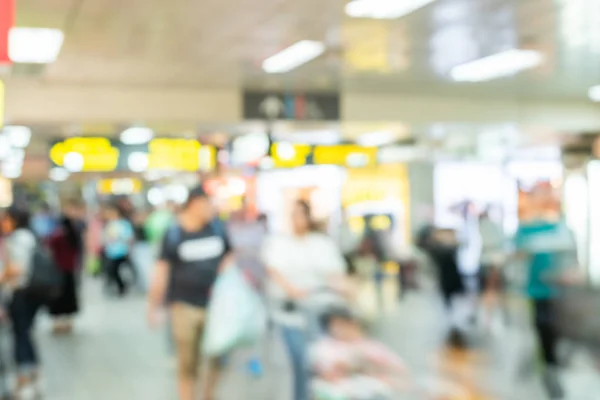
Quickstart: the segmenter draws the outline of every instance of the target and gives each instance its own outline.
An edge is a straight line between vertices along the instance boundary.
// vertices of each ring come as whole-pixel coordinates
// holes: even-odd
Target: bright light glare
[[[128,166],[131,171],[136,172],[143,172],[147,170],[149,164],[148,155],[142,152],[134,152],[129,155],[128,160]]]
[[[7,126],[3,129],[3,133],[7,136],[11,146],[17,148],[26,148],[29,144],[31,139],[32,133],[31,129],[25,126]]]
[[[346,162],[349,167],[363,167],[367,165],[369,161],[369,159],[367,155],[359,153],[351,153],[346,157]]]
[[[117,179],[112,181],[111,186],[111,193],[117,195],[125,195],[132,194],[135,188],[134,182],[130,179]]]
[[[149,203],[153,206],[157,206],[165,203],[165,196],[163,192],[160,188],[152,188],[148,191],[147,198]]]
[[[46,64],[54,62],[57,58],[59,54],[64,40],[64,36],[63,32],[57,29],[39,28],[27,28],[17,27],[11,29],[9,37],[9,56],[12,61],[16,63],[23,63]]]
[[[65,154],[63,163],[65,168],[70,172],[79,172],[83,170],[84,164],[84,158],[81,153],[73,152]]]
[[[394,142],[396,139],[396,134],[391,131],[381,131],[377,132],[366,133],[358,137],[356,141],[359,145],[367,147],[376,147],[385,145]]]
[[[182,204],[186,202],[189,194],[189,190],[185,185],[179,184],[173,184],[165,188],[165,192],[167,193],[168,199],[174,201],[175,203]]]
[[[69,178],[70,174],[66,169],[59,167],[54,167],[56,168],[52,168],[49,172],[49,178],[54,181],[60,182],[65,181]]]
[[[153,137],[154,133],[151,128],[139,127],[130,127],[121,133],[120,139],[123,144],[130,145],[135,145],[148,143]]]
[[[22,172],[22,167],[21,165],[9,164],[3,164],[2,167],[2,175],[6,178],[11,179],[15,179],[20,177]]]
[[[588,92],[589,97],[592,101],[596,102],[600,102],[600,85],[596,85],[596,86],[591,87]]]
[[[286,142],[281,142],[276,145],[276,153],[278,158],[282,160],[291,160],[296,156],[296,152],[294,147],[293,144]]]
[[[6,158],[10,155],[12,151],[9,138],[6,136],[2,134],[0,134],[0,160],[4,160]]]
[[[325,45],[322,43],[317,41],[303,40],[305,41],[300,41],[265,60],[262,65],[263,70],[268,73],[283,73],[288,72],[320,56],[325,50]]]
[[[436,0],[355,0],[348,3],[345,8],[346,14],[351,17],[358,18],[387,19],[396,19],[407,15],[434,2]]]
[[[491,80],[514,75],[522,71],[534,68],[541,64],[543,60],[542,54],[536,51],[528,50],[512,49],[454,67],[451,71],[451,76],[453,80],[460,82],[479,82]]]

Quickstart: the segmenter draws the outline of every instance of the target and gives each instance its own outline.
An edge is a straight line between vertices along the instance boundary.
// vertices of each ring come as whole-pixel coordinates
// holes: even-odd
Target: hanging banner
[[[0,0],[0,66],[5,65],[10,65],[11,61],[9,55],[9,34],[15,23],[15,0]]]

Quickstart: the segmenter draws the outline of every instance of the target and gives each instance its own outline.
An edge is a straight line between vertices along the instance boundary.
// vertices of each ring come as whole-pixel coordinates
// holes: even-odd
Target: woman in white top
[[[263,245],[262,256],[270,281],[270,295],[273,306],[273,320],[281,329],[284,341],[288,351],[294,377],[293,400],[309,400],[306,333],[309,323],[306,311],[311,296],[322,289],[335,287],[344,280],[345,262],[338,247],[330,237],[315,230],[311,217],[310,205],[299,200],[293,209],[292,218],[293,235],[279,235],[269,238]]]
[[[17,368],[17,392],[19,396],[26,397],[25,393],[34,391],[38,372],[38,360],[37,351],[32,334],[35,317],[41,304],[33,299],[27,293],[25,287],[31,268],[31,262],[36,244],[35,236],[29,227],[29,212],[14,208],[7,211],[1,222],[2,233],[5,237],[4,267],[0,274],[0,283],[12,293],[8,309],[13,328],[13,341],[15,361]]]

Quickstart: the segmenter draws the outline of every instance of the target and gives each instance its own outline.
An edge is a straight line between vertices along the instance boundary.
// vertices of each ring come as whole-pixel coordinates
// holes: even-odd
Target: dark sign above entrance
[[[273,92],[244,92],[244,119],[257,120],[255,119],[268,120],[295,120],[318,121],[336,121],[340,119],[340,99],[338,94],[332,93],[309,93],[303,94],[295,93]]]

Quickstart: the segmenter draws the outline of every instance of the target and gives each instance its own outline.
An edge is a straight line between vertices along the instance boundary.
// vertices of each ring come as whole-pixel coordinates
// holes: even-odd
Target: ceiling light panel
[[[452,69],[450,74],[452,79],[459,82],[479,82],[492,80],[515,75],[523,71],[537,67],[543,62],[543,57],[541,53],[531,50],[526,50],[512,49],[457,66]]]
[[[57,29],[41,28],[26,28],[18,27],[11,29],[9,36],[9,57],[15,63],[49,64],[56,60],[60,52],[64,40],[64,36],[63,32]]]
[[[437,0],[353,0],[347,4],[345,10],[347,15],[351,17],[358,18],[385,19],[397,19],[412,13],[436,1]]]
[[[325,50],[325,45],[322,43],[317,41],[303,40],[305,41],[300,41],[265,60],[262,65],[263,70],[268,73],[283,73],[288,72],[318,57],[323,54]]]

